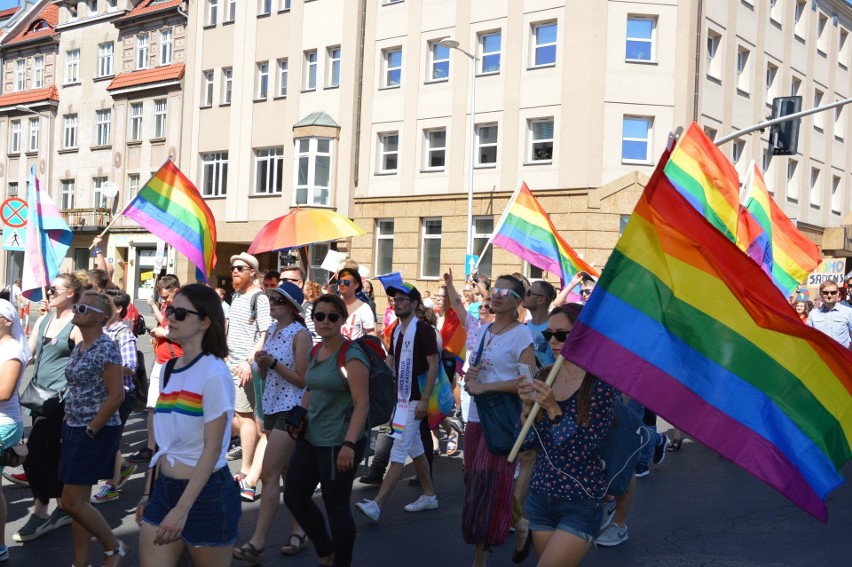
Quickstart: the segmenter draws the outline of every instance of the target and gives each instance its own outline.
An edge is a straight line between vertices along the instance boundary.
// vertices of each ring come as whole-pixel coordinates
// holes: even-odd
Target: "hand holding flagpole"
[[[540,403],[536,401],[527,417],[521,430],[508,457],[508,462],[514,462],[522,444],[528,433],[541,407]],[[560,354],[555,361],[544,383],[549,387],[551,387],[560,370],[565,358]]]

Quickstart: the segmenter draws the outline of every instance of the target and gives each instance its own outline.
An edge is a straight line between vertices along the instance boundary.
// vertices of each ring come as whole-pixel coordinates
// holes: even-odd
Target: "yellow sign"
[[[142,282],[150,280],[154,278],[154,272],[152,271],[147,271],[145,272],[141,272],[139,276],[139,280]]]

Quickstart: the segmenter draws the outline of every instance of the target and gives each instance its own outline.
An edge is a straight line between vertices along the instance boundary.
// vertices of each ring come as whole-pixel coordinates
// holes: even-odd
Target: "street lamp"
[[[479,59],[473,54],[461,48],[459,42],[451,37],[447,37],[439,41],[440,46],[450,49],[454,49],[464,54],[470,59],[471,77],[469,151],[468,192],[467,223],[466,252],[465,263],[468,257],[473,254],[473,236],[472,232],[473,224],[473,180],[475,152],[475,147],[474,143],[476,134],[475,127],[475,91],[476,63]]]
[[[15,108],[17,111],[34,115],[48,119],[48,126],[46,148],[46,176],[47,180],[45,186],[49,192],[50,187],[52,163],[53,161],[51,153],[52,149],[52,138],[53,134],[52,121],[54,117],[50,114],[44,114],[22,105],[16,105]]]

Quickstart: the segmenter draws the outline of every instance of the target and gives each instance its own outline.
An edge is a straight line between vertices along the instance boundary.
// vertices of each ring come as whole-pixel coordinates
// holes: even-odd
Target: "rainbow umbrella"
[[[365,234],[365,232],[350,219],[332,210],[326,209],[306,209],[296,208],[291,210],[284,216],[274,219],[265,225],[257,234],[248,249],[249,254],[254,254],[290,248],[300,247],[315,243],[332,241]]]

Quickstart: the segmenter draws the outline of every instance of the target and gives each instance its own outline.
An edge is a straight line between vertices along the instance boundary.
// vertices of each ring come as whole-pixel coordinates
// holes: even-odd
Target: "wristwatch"
[[[87,425],[85,429],[85,433],[91,438],[95,438],[96,434],[95,430],[89,425]]]

